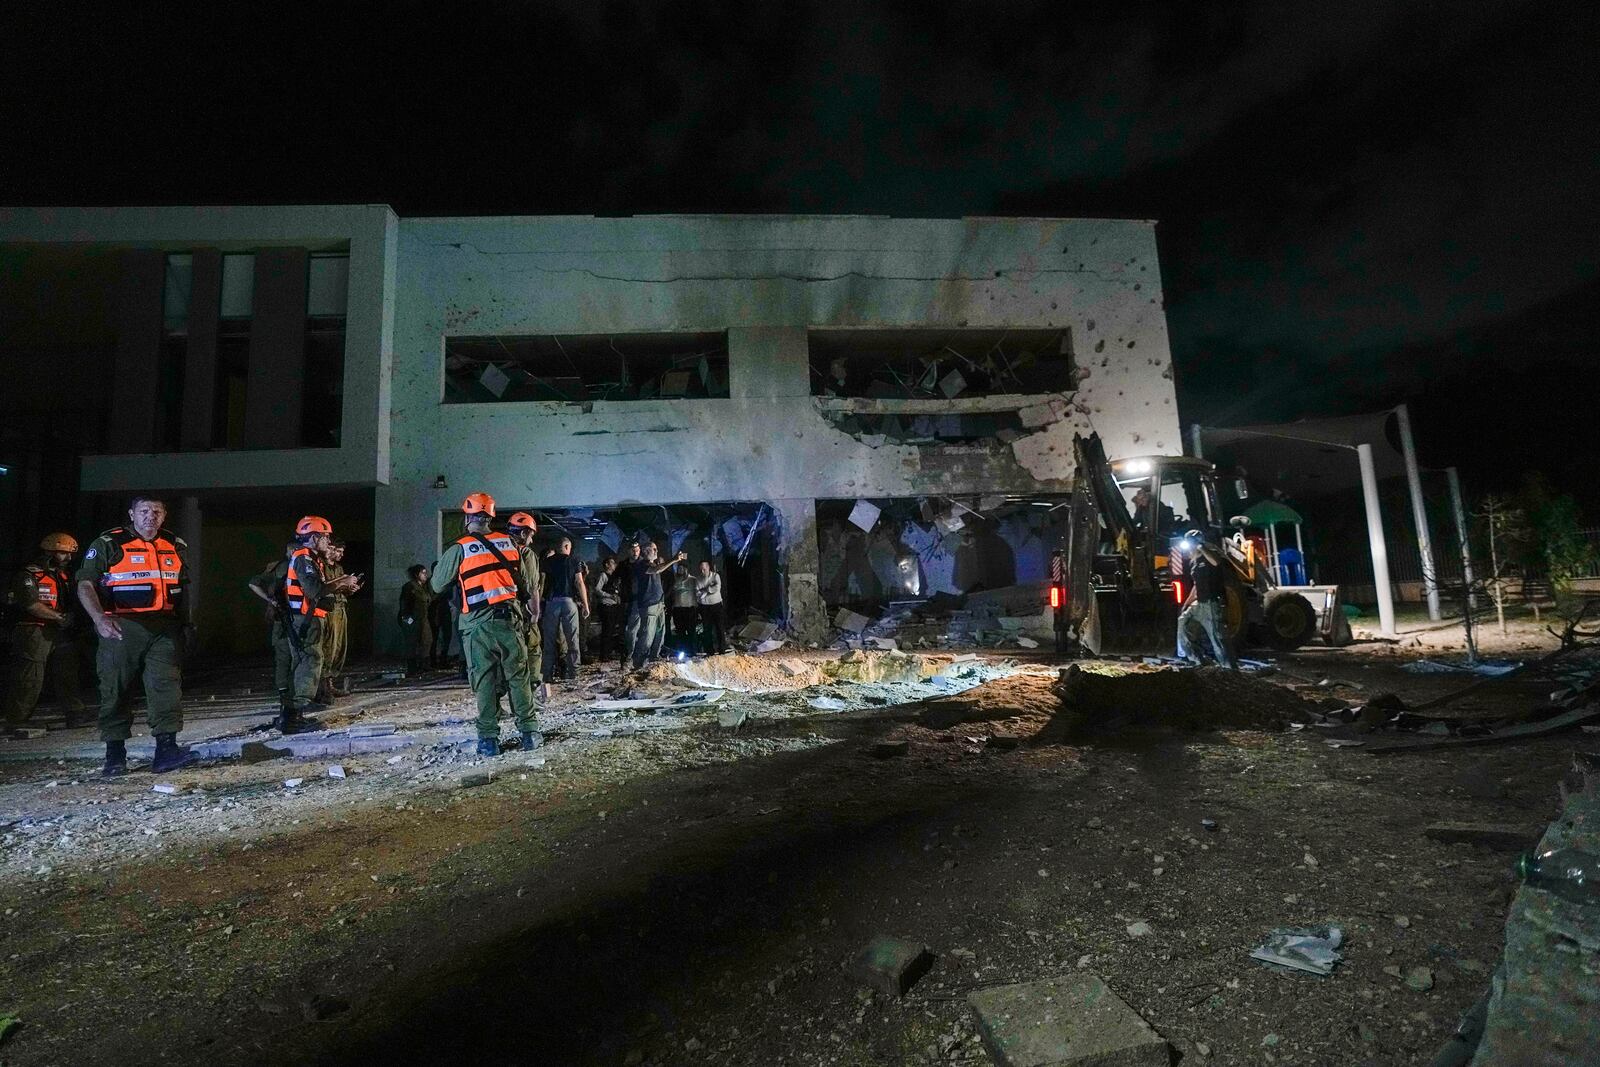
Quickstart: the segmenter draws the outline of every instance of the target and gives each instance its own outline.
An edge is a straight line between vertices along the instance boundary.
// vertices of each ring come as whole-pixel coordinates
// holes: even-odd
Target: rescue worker
[[[332,599],[338,593],[352,593],[360,588],[359,575],[346,575],[332,582],[326,578],[323,561],[332,531],[331,523],[319,516],[309,515],[298,521],[296,528],[297,547],[290,553],[284,583],[284,594],[290,618],[289,633],[294,662],[293,679],[293,700],[278,724],[283,733],[291,734],[318,729],[321,724],[306,715],[307,711],[324,705],[317,698],[323,669],[324,630]]]
[[[349,695],[348,690],[337,687],[336,678],[343,673],[348,651],[348,594],[334,593],[324,627],[323,669],[319,687],[318,700],[330,705],[336,697]],[[336,539],[330,541],[324,557],[324,576],[328,582],[333,583],[346,574],[342,564],[345,552],[345,542]]]
[[[1212,650],[1219,665],[1231,669],[1237,669],[1223,633],[1223,616],[1225,600],[1222,558],[1204,541],[1204,536],[1199,529],[1190,529],[1176,546],[1186,562],[1181,575],[1190,585],[1190,592],[1177,621],[1176,651],[1178,658],[1196,664],[1201,662],[1195,643],[1198,636],[1203,636]]]
[[[532,542],[537,532],[537,522],[529,512],[516,512],[508,520],[507,534],[518,548],[518,562],[522,585],[519,593],[526,596],[524,607],[527,613],[527,641],[530,684],[536,680],[539,685],[539,700],[549,700],[549,683],[542,673],[541,595],[542,571],[539,557]]]
[[[432,617],[435,595],[428,583],[428,568],[421,564],[415,564],[407,570],[408,580],[400,591],[397,621],[401,627],[408,672],[419,672],[431,665],[431,652],[433,641]]]
[[[495,514],[493,497],[477,491],[463,501],[466,533],[446,548],[434,567],[429,586],[438,593],[455,583],[458,589],[455,601],[469,684],[475,693],[478,706],[478,754],[490,756],[499,754],[499,685],[506,686],[524,751],[542,745],[527,659],[526,612],[521,603],[519,549],[508,535],[491,531],[490,524]]]
[[[163,527],[167,507],[158,497],[139,495],[130,502],[129,525],[104,531],[89,547],[75,575],[78,599],[100,638],[96,659],[100,696],[99,733],[106,746],[103,776],[127,774],[126,739],[131,736],[133,690],[142,680],[147,706],[147,720],[157,743],[150,770],[160,773],[188,767],[199,760],[191,750],[178,746],[176,737],[183,727],[181,661],[193,642],[194,630],[186,593],[189,581],[185,541]]]
[[[40,543],[41,554],[18,573],[8,599],[17,616],[11,635],[12,660],[4,692],[3,716],[6,728],[16,728],[26,722],[34,711],[48,670],[58,702],[64,705],[67,727],[85,726],[93,720],[86,712],[80,694],[78,671],[79,646],[74,635],[74,617],[69,592],[72,587],[70,566],[79,546],[70,534],[58,532],[46,535]]]
[[[274,657],[274,684],[278,694],[281,722],[292,719],[293,702],[294,660],[290,629],[290,617],[285,592],[289,558],[298,546],[298,542],[290,541],[286,546],[283,555],[265,566],[261,572],[247,583],[249,590],[267,605],[268,636]]]

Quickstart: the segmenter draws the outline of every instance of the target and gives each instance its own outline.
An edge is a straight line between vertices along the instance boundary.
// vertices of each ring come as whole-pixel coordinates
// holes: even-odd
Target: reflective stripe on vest
[[[463,557],[457,577],[462,593],[461,613],[467,614],[515,599],[518,593],[514,575],[477,538],[468,534],[455,542],[463,548]],[[508,563],[515,565],[519,557],[517,547],[506,534],[490,533],[480,539],[493,546]]]
[[[295,550],[289,559],[284,588],[289,609],[294,612],[319,618],[328,616],[327,610],[310,602],[306,597],[300,584],[296,569],[298,561],[305,559],[302,565],[315,570],[320,579],[323,573],[321,564],[308,548],[302,547]]]
[[[107,614],[174,613],[182,591],[178,584],[181,578],[182,562],[175,544],[161,531],[153,541],[141,539],[133,531],[112,530],[114,543],[121,553],[117,562],[109,567],[99,583],[110,603],[103,608]]]

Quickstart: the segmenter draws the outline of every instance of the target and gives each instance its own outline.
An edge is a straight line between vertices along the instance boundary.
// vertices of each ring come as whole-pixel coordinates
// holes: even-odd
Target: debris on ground
[[[1336,964],[1342,961],[1342,955],[1339,951],[1344,939],[1343,928],[1334,925],[1311,928],[1283,928],[1272,930],[1265,942],[1250,952],[1251,958],[1273,965],[1323,976],[1331,975]]]
[[[1441,822],[1426,826],[1424,835],[1433,840],[1448,844],[1472,844],[1503,851],[1520,851],[1532,846],[1539,838],[1539,829],[1522,826],[1463,822]]]
[[[891,996],[903,996],[933,965],[936,957],[925,944],[888,936],[877,936],[851,960],[846,969],[851,977],[878,991]]]
[[[1098,672],[1075,664],[1063,669],[1052,688],[1061,700],[1062,712],[1050,732],[1064,739],[1121,727],[1150,727],[1199,731],[1228,728],[1278,731],[1291,722],[1312,718],[1317,707],[1296,695],[1293,690],[1264,679],[1217,668],[1141,670],[1115,674]]]
[[[1170,1045],[1150,1025],[1095,974],[1074,974],[1039,981],[1002,986],[971,992],[966,1000],[977,1017],[982,1042],[997,1064],[1008,1067],[1066,1067],[1116,1063],[1120,1067],[1167,1067],[1171,1057]]]

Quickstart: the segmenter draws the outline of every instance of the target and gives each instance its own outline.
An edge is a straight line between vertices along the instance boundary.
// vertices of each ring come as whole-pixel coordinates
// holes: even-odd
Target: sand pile
[[[1017,719],[1022,732],[1034,732],[1060,710],[1060,700],[1053,690],[1054,678],[1046,675],[1015,675],[985,682],[958,694],[929,700],[924,703],[919,721],[932,728],[946,728],[961,723]]]

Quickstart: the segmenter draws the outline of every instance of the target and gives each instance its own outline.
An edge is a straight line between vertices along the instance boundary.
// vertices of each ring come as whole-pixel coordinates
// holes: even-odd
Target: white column
[[[1434,556],[1431,547],[1431,538],[1407,405],[1401,403],[1395,409],[1411,501],[1418,538],[1424,590],[1430,619],[1437,622],[1441,617],[1440,602]]]
[[[1386,544],[1382,523],[1377,484],[1371,446],[1364,443],[1356,446],[1361,479],[1375,584],[1378,601],[1381,633],[1388,638],[1396,635],[1392,591],[1386,553]]]
[[[1473,573],[1471,564],[1469,531],[1457,468],[1452,466],[1446,469],[1452,508],[1458,539],[1464,583],[1468,593],[1468,610],[1476,610],[1477,600],[1473,587]]]
[[[1200,423],[1195,423],[1191,425],[1191,445],[1194,458],[1204,458],[1202,438],[1202,428]]]

